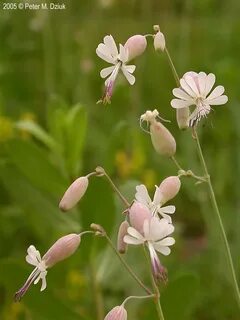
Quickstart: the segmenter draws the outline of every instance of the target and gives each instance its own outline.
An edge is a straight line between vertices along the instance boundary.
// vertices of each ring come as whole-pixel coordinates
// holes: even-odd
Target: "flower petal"
[[[181,79],[180,80],[180,84],[182,89],[193,98],[196,98],[197,94],[193,91],[184,78],[183,78]]]
[[[125,69],[130,73],[131,73],[131,74],[135,71],[136,67],[135,65],[125,65]]]
[[[214,74],[211,73],[207,75],[206,79],[206,83],[204,95],[206,97],[211,90],[215,82],[216,78]]]
[[[178,99],[174,99],[171,101],[171,105],[172,107],[177,109],[184,108],[188,107],[196,103],[194,101],[192,98],[190,101],[190,99],[187,101]]]
[[[113,71],[115,68],[115,66],[110,66],[112,67],[108,67],[101,70],[100,74],[101,78],[105,78],[109,76]]]
[[[165,239],[161,240],[160,241],[155,243],[155,245],[166,246],[170,246],[174,244],[175,244],[175,239],[172,237],[166,237]]]
[[[144,240],[137,239],[128,235],[125,235],[123,239],[124,242],[128,244],[137,245],[144,243]]]
[[[106,46],[109,53],[111,55],[114,57],[116,57],[118,55],[118,51],[114,38],[110,35],[106,35],[108,36],[105,36],[103,41]]]
[[[155,244],[154,246],[155,250],[156,250],[166,256],[170,254],[171,253],[171,249],[169,247],[163,246],[157,246],[157,248]]]
[[[121,68],[123,73],[127,80],[130,84],[131,85],[133,85],[135,82],[135,77],[130,73],[129,73],[124,65],[123,64]]]
[[[211,105],[221,105],[227,103],[228,99],[229,98],[225,95],[223,95],[214,99],[210,100],[207,99],[208,103]]]
[[[183,100],[186,100],[187,101],[192,99],[193,98],[180,88],[174,88],[172,92],[174,96]]]
[[[112,56],[108,55],[106,49],[105,45],[101,43],[102,44],[99,44],[96,50],[96,54],[103,60],[109,63],[114,64],[116,60]]]
[[[124,63],[126,63],[128,59],[128,49],[126,49],[121,43],[119,46],[119,50],[120,54],[119,55],[119,59]]]
[[[175,212],[176,208],[175,206],[171,205],[163,207],[162,208],[161,206],[160,211],[164,213],[173,214]]]
[[[216,87],[207,98],[209,100],[214,99],[222,95],[223,94],[225,90],[223,86],[220,85]]]
[[[145,185],[142,184],[137,186],[136,187],[135,199],[139,202],[147,206],[148,208],[152,202],[147,190],[147,189]]]
[[[129,227],[127,230],[128,234],[133,237],[137,239],[143,240],[144,242],[144,239],[142,235],[134,228],[133,227]]]
[[[194,92],[195,96],[198,96],[200,93],[196,83],[194,80],[193,76],[190,76],[188,75],[184,77],[184,78],[186,82],[193,92]],[[198,76],[195,78],[198,79]]]

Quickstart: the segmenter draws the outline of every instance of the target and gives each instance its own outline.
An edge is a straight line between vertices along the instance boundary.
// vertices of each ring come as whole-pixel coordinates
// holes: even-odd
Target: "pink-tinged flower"
[[[128,211],[129,213],[129,219],[131,226],[135,228],[139,232],[143,234],[143,226],[144,222],[146,219],[150,220],[152,216],[148,206],[138,201],[134,201],[134,202]]]
[[[176,142],[173,136],[170,132],[161,122],[157,121],[157,118],[161,119],[157,110],[156,109],[152,111],[149,110],[144,113],[140,118],[140,125],[142,129],[142,122],[145,121],[150,125],[150,134],[152,142],[154,148],[157,153],[164,156],[171,157],[175,154],[176,150]],[[146,131],[145,129],[142,130]]]
[[[179,191],[181,186],[181,182],[178,176],[169,176],[163,180],[158,188],[161,195],[161,203],[165,203],[172,199],[177,195]]]
[[[146,244],[149,250],[153,272],[156,279],[166,280],[166,275],[165,268],[161,264],[157,254],[157,252],[161,253],[166,256],[170,254],[171,250],[169,247],[175,243],[175,239],[172,237],[167,237],[173,233],[174,229],[173,225],[169,223],[167,219],[160,219],[156,217],[152,217],[150,220],[146,219],[143,226],[143,235],[139,231],[132,227],[128,227],[128,235],[124,236],[124,241],[129,244],[135,245]]]
[[[124,46],[124,48],[128,50],[128,61],[129,61],[143,54],[147,46],[147,44],[146,37],[142,35],[133,35],[135,36],[131,36],[126,42]]]
[[[225,104],[229,100],[227,96],[223,94],[225,90],[223,86],[218,86],[212,91],[216,78],[214,74],[211,73],[207,75],[206,73],[202,72],[197,73],[192,71],[184,74],[184,76],[180,79],[180,83],[181,87],[173,89],[173,95],[178,99],[173,99],[171,102],[171,106],[176,109],[185,108],[194,105],[196,106],[195,110],[192,113],[189,118],[189,126],[193,127],[200,121],[202,117],[206,117],[210,113],[212,105],[221,105]]]
[[[41,279],[42,283],[40,291],[45,290],[47,285],[46,282],[47,269],[51,267],[57,263],[67,258],[75,252],[78,247],[80,243],[81,238],[79,234],[69,234],[57,240],[53,245],[46,253],[42,259],[38,250],[32,245],[27,249],[27,253],[26,260],[27,262],[35,267],[33,271],[28,278],[22,288],[16,292],[14,297],[15,301],[20,301],[31,285],[32,283],[37,284]]]
[[[88,177],[84,176],[85,177],[80,177],[73,182],[68,188],[64,194],[59,204],[59,208],[63,211],[67,211],[71,209],[78,203],[85,193],[88,187],[89,181],[88,182]]]
[[[102,69],[100,73],[101,78],[107,78],[105,81],[105,92],[101,102],[106,103],[110,103],[113,91],[114,84],[120,70],[122,71],[128,82],[132,85],[135,83],[135,76],[134,78],[133,73],[137,67],[134,65],[125,65],[129,60],[129,53],[127,48],[120,44],[119,47],[119,52],[115,42],[112,36],[109,35],[104,37],[103,42],[99,44],[96,50],[96,54],[102,59],[107,62],[113,65],[109,67]]]
[[[129,226],[129,224],[126,220],[122,222],[119,228],[118,233],[117,248],[120,253],[123,254],[125,253],[127,249],[127,245],[123,240],[124,236],[127,234],[127,230]]]
[[[150,210],[152,216],[159,214],[160,215],[164,218],[171,224],[172,220],[169,214],[173,214],[175,211],[175,206],[171,205],[166,206],[162,207],[162,205],[166,202],[165,199],[164,195],[161,191],[159,187],[156,186],[156,190],[154,194],[153,201],[150,197],[148,193],[147,189],[145,185],[141,184],[136,187],[136,191],[137,191],[135,195],[136,202],[137,202],[141,204]]]
[[[127,320],[127,312],[123,305],[119,306],[117,306],[112,309],[105,317],[104,320]]]

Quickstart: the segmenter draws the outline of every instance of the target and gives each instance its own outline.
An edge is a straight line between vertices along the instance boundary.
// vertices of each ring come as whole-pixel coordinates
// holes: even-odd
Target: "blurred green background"
[[[124,43],[130,35],[152,33],[152,26],[159,23],[166,36],[168,46],[180,75],[190,70],[216,73],[217,84],[224,84],[230,103],[215,109],[208,118],[199,125],[201,139],[230,243],[237,272],[240,277],[239,251],[240,233],[239,197],[240,157],[239,94],[240,2],[236,0],[172,0],[167,1],[121,0],[65,0],[66,11],[4,10],[1,0],[0,24],[0,250],[0,319],[55,320],[96,319],[96,302],[103,306],[105,313],[114,306],[120,304],[126,296],[144,294],[125,271],[112,251],[107,247],[104,239],[85,236],[77,253],[48,272],[48,289],[41,294],[39,286],[33,286],[20,303],[13,303],[14,292],[21,286],[32,269],[25,261],[26,248],[33,243],[43,254],[61,235],[86,229],[93,222],[102,224],[115,241],[117,227],[121,221],[123,208],[104,179],[92,177],[87,193],[76,209],[64,214],[58,208],[58,203],[65,189],[74,178],[92,172],[97,165],[103,166],[131,202],[137,183],[145,183],[151,191],[165,176],[177,174],[174,164],[154,152],[149,137],[139,129],[138,117],[147,109],[157,108],[163,118],[173,120],[168,127],[177,139],[177,158],[184,168],[202,174],[191,132],[180,132],[176,126],[174,110],[169,106],[175,84],[164,54],[155,54],[150,38],[145,54],[136,60],[136,84],[131,88],[123,77],[118,78],[111,105],[106,107],[95,103],[102,96],[103,84],[98,72],[107,65],[96,56],[95,49],[106,34],[112,34],[117,42]],[[162,287],[162,305],[166,320],[210,320],[221,319],[236,320],[240,317],[228,276],[228,269],[205,185],[195,186],[193,180],[185,178],[179,195],[172,202],[178,208],[174,217],[176,244],[170,257],[161,257],[161,262],[169,269],[169,284]],[[152,301],[142,302],[130,301],[127,306],[130,320],[157,319]],[[149,284],[149,277],[141,249],[132,246],[125,257],[139,275]]]

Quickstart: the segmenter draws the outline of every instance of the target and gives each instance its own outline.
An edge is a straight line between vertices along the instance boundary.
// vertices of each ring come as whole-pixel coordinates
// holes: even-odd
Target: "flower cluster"
[[[171,217],[169,215],[175,213],[175,206],[170,205],[163,207],[164,204],[176,196],[180,189],[181,183],[177,176],[167,177],[158,187],[157,187],[152,201],[146,188],[143,184],[136,187],[136,191],[134,203],[132,205],[129,210],[129,215],[130,227],[127,228],[127,233],[123,238],[125,243],[135,245],[146,244],[149,250],[153,274],[156,280],[161,280],[166,281],[167,277],[166,270],[161,264],[157,254],[158,252],[164,255],[169,255],[171,251],[169,247],[175,243],[174,238],[169,236],[174,230]]]

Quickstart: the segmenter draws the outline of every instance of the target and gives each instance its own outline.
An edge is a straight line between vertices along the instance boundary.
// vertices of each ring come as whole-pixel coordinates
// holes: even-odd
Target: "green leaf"
[[[82,152],[84,145],[86,133],[87,123],[87,114],[85,108],[79,104],[70,109],[66,119],[66,144],[65,146],[67,166],[71,176],[77,176],[81,168],[81,158]]]
[[[42,128],[36,123],[32,121],[26,120],[24,121],[20,121],[15,123],[16,128],[19,129],[24,130],[28,132],[45,145],[51,150],[58,153],[60,152],[60,147],[56,141]]]
[[[79,224],[71,217],[65,215],[58,209],[57,202],[53,202],[49,197],[49,195],[33,187],[29,181],[19,171],[15,166],[6,165],[1,167],[0,173],[0,177],[11,198],[22,208],[24,209],[24,215],[21,219],[26,219],[26,222],[29,223],[30,227],[37,235],[43,239],[49,238],[49,234],[53,238],[60,232],[79,231]]]
[[[68,182],[61,174],[57,168],[51,163],[45,150],[39,147],[31,141],[15,140],[9,142],[7,150],[10,160],[31,183],[34,186],[39,189],[49,193],[57,198],[61,197],[65,190],[65,188]]]
[[[199,281],[198,277],[194,274],[184,274],[178,276],[175,280],[170,281],[166,289],[161,296],[161,302],[165,318],[169,320],[183,320],[192,319],[191,314],[196,303],[197,299],[197,295],[199,287]]]

